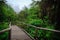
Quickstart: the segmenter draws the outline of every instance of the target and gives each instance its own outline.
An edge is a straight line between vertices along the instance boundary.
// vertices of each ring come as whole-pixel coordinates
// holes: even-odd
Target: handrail
[[[11,28],[6,28],[8,29],[1,30],[0,33],[1,33],[11,30]]]
[[[10,21],[9,28],[7,28],[3,30],[0,31],[0,33],[1,33],[11,30],[11,23]]]
[[[49,28],[38,27],[33,25],[27,24],[23,22],[19,22],[29,26],[31,26],[37,29],[41,29],[39,30],[43,29],[41,30],[46,30],[54,32],[60,32],[59,30],[47,29]]]

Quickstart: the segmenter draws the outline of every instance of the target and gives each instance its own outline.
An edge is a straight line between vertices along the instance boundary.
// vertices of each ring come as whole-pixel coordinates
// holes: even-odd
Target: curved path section
[[[11,40],[31,40],[31,38],[27,36],[27,34],[23,32],[21,28],[20,28],[15,25],[11,26],[12,30],[11,31]]]

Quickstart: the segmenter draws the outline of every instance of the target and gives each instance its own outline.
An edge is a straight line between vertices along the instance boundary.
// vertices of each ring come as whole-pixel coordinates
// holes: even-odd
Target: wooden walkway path
[[[31,38],[27,36],[27,34],[23,32],[21,28],[20,28],[15,25],[11,26],[12,30],[11,31],[11,40],[33,40]]]

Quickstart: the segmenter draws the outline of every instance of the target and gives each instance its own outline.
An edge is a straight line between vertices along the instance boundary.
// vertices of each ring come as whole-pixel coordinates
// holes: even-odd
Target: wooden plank
[[[33,40],[23,31],[22,30],[22,29],[15,25],[12,25],[14,26],[10,26],[12,27],[11,34],[11,40]]]

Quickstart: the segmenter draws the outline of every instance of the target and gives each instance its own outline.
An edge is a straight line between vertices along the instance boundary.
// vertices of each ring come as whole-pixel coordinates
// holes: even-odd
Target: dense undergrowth
[[[17,25],[21,27],[27,31],[33,38],[37,38],[39,40],[45,40],[43,39],[49,40],[53,40],[54,38],[54,34],[53,36],[54,32],[43,30],[38,29],[36,33],[36,28],[35,28],[32,26],[31,26],[21,23],[17,23]],[[31,25],[35,25],[36,27],[38,27],[40,26],[37,26],[38,25],[42,25],[40,27],[47,28],[50,29],[54,29],[54,26],[50,24],[47,25],[47,23],[43,24],[45,23],[42,23],[43,19],[42,21],[40,20],[39,22],[35,22],[33,19],[34,22],[31,23],[30,21],[30,23]],[[37,23],[38,24],[36,25],[36,24],[33,23]],[[28,24],[29,24],[29,23],[28,22]]]
[[[9,32],[2,32],[4,33],[0,33],[0,40],[8,40]],[[0,25],[0,31],[5,29],[9,28],[9,26],[8,22],[1,22]]]

